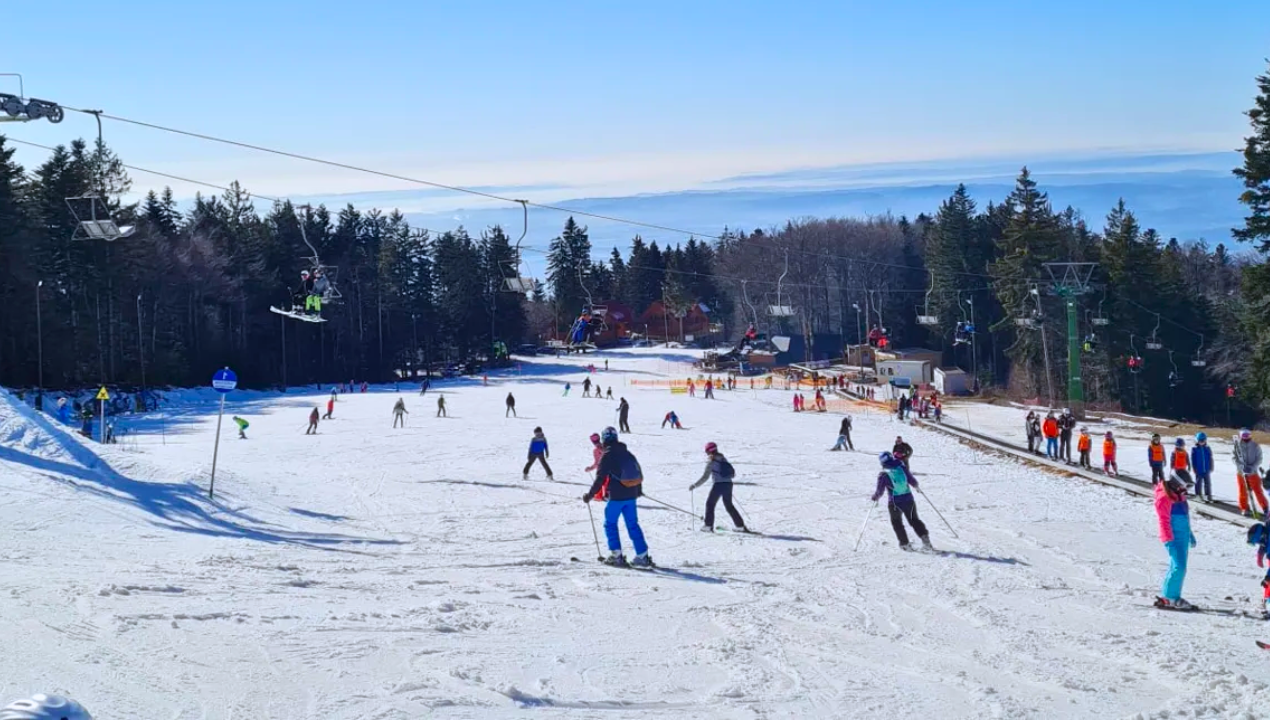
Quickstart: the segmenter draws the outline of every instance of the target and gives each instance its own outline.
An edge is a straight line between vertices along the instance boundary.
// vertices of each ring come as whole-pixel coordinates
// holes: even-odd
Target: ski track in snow
[[[625,438],[645,469],[647,495],[701,513],[706,488],[686,492],[702,470],[704,442],[714,439],[738,470],[737,504],[759,536],[698,533],[699,521],[644,498],[639,511],[655,560],[678,573],[643,573],[599,565],[584,504],[590,433],[615,422],[615,402],[580,397],[581,365],[605,358],[535,359],[523,377],[492,376],[489,388],[472,382],[437,383],[425,397],[402,385],[410,413],[406,429],[391,430],[392,388],[342,396],[317,437],[303,435],[308,408],[325,403],[325,392],[232,396],[227,410],[248,416],[250,441],[223,431],[215,502],[205,497],[215,416],[203,393],[191,391],[180,433],[140,435],[134,448],[88,444],[0,392],[0,554],[6,571],[0,616],[11,651],[0,658],[0,697],[57,689],[78,698],[99,717],[400,719],[426,717],[931,718],[1257,718],[1270,706],[1262,623],[1242,617],[1164,613],[1148,608],[1168,562],[1146,499],[971,450],[948,436],[903,425],[863,406],[855,415],[857,453],[830,453],[838,416],[790,413],[788,391],[719,391],[713,402],[625,384],[625,379],[687,374],[672,351],[610,353],[612,371],[594,377],[631,401],[633,434]],[[900,552],[881,506],[852,552],[878,472],[875,456],[901,433],[916,447],[912,468],[961,537],[955,540],[924,498],[918,507],[942,555]],[[1198,517],[1186,595],[1200,604],[1255,609],[1259,573],[1237,527]],[[556,483],[535,467],[526,483],[520,475],[533,426],[547,431]],[[986,407],[973,417],[974,429],[1004,435],[1021,426],[1022,410]],[[669,409],[677,410],[689,430],[658,429]],[[503,418],[503,399],[510,388],[524,418]],[[451,419],[434,418],[436,392],[444,390]],[[1126,437],[1120,448],[1123,468],[1141,451]]]

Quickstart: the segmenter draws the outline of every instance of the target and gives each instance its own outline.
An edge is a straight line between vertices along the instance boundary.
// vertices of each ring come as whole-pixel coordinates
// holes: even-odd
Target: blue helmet
[[[1207,436],[1206,433],[1201,431],[1196,434],[1195,437],[1196,442],[1203,442],[1207,440]]]
[[[883,451],[878,457],[879,461],[882,466],[887,466],[893,464],[895,461],[894,457],[891,452],[887,452]]]
[[[618,431],[610,426],[605,428],[601,431],[600,436],[601,444],[606,447],[616,443],[618,439]]]
[[[1185,441],[1184,439],[1179,437],[1180,438],[1176,438],[1175,442],[1175,446],[1180,447],[1184,447],[1185,445]]]

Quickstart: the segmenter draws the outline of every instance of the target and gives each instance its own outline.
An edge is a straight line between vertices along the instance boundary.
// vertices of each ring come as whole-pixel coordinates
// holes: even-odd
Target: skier
[[[1042,432],[1046,441],[1046,449],[1045,454],[1048,459],[1054,460],[1058,460],[1058,446],[1059,426],[1052,410],[1047,415],[1042,425]]]
[[[403,428],[405,425],[405,416],[408,412],[403,399],[399,398],[393,408],[394,423],[393,427],[397,428],[399,423]]]
[[[587,503],[599,495],[601,489],[607,487],[608,495],[605,510],[605,520],[604,527],[610,555],[606,563],[619,566],[626,565],[617,524],[619,518],[624,519],[629,537],[636,553],[630,564],[637,567],[655,567],[648,553],[648,547],[638,521],[636,498],[642,495],[642,471],[636,458],[630,453],[625,444],[619,441],[617,430],[607,426],[601,433],[601,442],[604,452],[592,486],[582,498]]]
[[[505,402],[506,406],[505,417],[509,416],[516,417],[515,403],[515,399],[512,393],[509,392]]]
[[[695,397],[695,384],[691,378],[687,381],[688,393],[690,397]]]
[[[528,451],[528,458],[523,471],[523,479],[528,481],[528,474],[535,461],[540,463],[546,472],[548,480],[554,480],[553,473],[547,461],[549,457],[549,450],[548,443],[541,427],[535,427]]]
[[[564,388],[563,397],[567,397],[571,388],[570,382],[566,382]]]
[[[1104,467],[1103,468],[1105,474],[1109,476],[1118,476],[1118,466],[1116,460],[1117,444],[1111,431],[1107,431],[1104,436],[1102,451]]]
[[[604,364],[604,368],[606,372],[609,370],[609,360],[605,358]]]
[[[327,405],[327,409],[326,413],[323,417],[323,419],[329,420],[333,419],[333,411],[335,403],[335,396],[333,393],[328,399]]]
[[[896,441],[891,452],[894,458],[903,464],[906,470],[910,468],[910,460],[913,450],[911,446],[903,440],[901,436],[897,436]]]
[[[1092,446],[1092,440],[1087,427],[1082,427],[1077,442],[1077,448],[1079,455],[1079,467],[1086,469],[1091,469],[1090,457]]]
[[[1270,540],[1270,521],[1256,524],[1247,529],[1247,543],[1257,546],[1257,564],[1259,568],[1264,567],[1268,544]],[[1263,592],[1263,615],[1264,619],[1270,619],[1270,569],[1261,582]]]
[[[1164,480],[1165,451],[1162,445],[1159,433],[1152,435],[1151,441],[1148,450],[1148,459],[1151,471],[1151,480],[1154,485]]]
[[[1170,458],[1170,467],[1172,471],[1183,470],[1187,471],[1187,478],[1193,477],[1189,474],[1193,471],[1191,464],[1189,453],[1187,452],[1184,439],[1179,437],[1175,441],[1175,446]]]
[[[613,399],[612,386],[610,386],[607,390],[606,392],[605,399],[611,400]]]
[[[1065,408],[1058,421],[1060,433],[1060,443],[1059,454],[1063,460],[1069,464],[1071,463],[1071,444],[1072,434],[1075,428],[1076,420],[1070,408]]]
[[[704,532],[714,532],[714,515],[717,502],[721,499],[738,532],[748,532],[742,517],[733,505],[732,496],[735,470],[728,460],[718,450],[716,443],[708,442],[704,448],[708,459],[706,467],[700,479],[690,486],[690,492],[711,479],[712,487],[707,499],[703,527],[700,529]]]
[[[661,427],[664,429],[668,423],[671,425],[672,429],[683,429],[683,428],[676,413],[673,411],[668,412],[664,418]]]
[[[631,433],[628,422],[629,404],[625,398],[621,396],[619,404],[619,425],[621,433]]]
[[[601,443],[601,438],[598,433],[594,433],[589,437],[593,447],[593,462],[591,466],[585,468],[584,472],[592,472],[598,469],[603,453],[603,447]],[[601,499],[604,499],[603,494],[600,494]]]
[[[1170,557],[1170,567],[1163,581],[1161,596],[1156,599],[1156,606],[1164,609],[1193,610],[1193,606],[1181,597],[1183,583],[1185,578],[1189,549],[1196,546],[1196,539],[1191,530],[1186,488],[1190,483],[1189,473],[1184,469],[1172,471],[1167,479],[1156,484],[1154,502],[1159,524],[1160,539],[1165,545]]]
[[[705,393],[704,395],[705,399],[714,399],[714,385],[713,380],[709,379],[705,383]]]
[[[583,386],[583,397],[590,397],[591,379],[588,377],[584,379]]]
[[[1029,453],[1036,453],[1039,434],[1039,425],[1037,421],[1037,414],[1033,411],[1029,411],[1025,421],[1025,428],[1027,439]]]
[[[309,415],[309,425],[305,435],[316,434],[319,421],[319,410],[316,406]]]
[[[835,445],[831,450],[835,451],[848,450],[855,450],[850,435],[852,427],[852,420],[850,416],[845,416],[842,420],[839,431],[839,436]]]
[[[596,382],[595,389],[595,393],[594,395],[595,399],[603,399],[603,395],[601,386]]]
[[[1236,468],[1239,507],[1244,516],[1251,516],[1257,512],[1256,503],[1249,501],[1249,489],[1263,510],[1267,507],[1259,473],[1262,460],[1262,452],[1259,444],[1252,439],[1251,430],[1243,428],[1235,442],[1233,451]]]
[[[1195,444],[1191,451],[1191,463],[1196,485],[1195,489],[1196,497],[1207,503],[1213,503],[1211,483],[1211,476],[1213,468],[1213,460],[1212,449],[1207,443],[1207,434],[1201,431],[1195,435]]]
[[[238,439],[247,439],[245,432],[249,426],[249,422],[238,416],[233,416],[232,421],[237,425],[239,432]]]
[[[885,492],[888,496],[888,511],[891,523],[901,549],[910,550],[910,542],[903,523],[905,518],[927,549],[933,549],[928,536],[927,528],[918,516],[916,504],[909,487],[918,488],[918,483],[902,462],[890,453],[883,452],[879,457],[882,470],[878,476],[876,490],[871,500],[876,503]]]
[[[436,417],[448,417],[446,410],[446,407],[444,395],[438,395],[437,406],[437,412]]]

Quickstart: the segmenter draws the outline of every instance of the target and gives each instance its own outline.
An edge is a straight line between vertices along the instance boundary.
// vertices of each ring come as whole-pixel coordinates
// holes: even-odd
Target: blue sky
[[[1270,4],[1263,0],[1004,2],[709,1],[647,0],[641,3],[517,0],[434,2],[224,0],[211,4],[140,1],[103,5],[75,0],[69,3],[9,3],[4,12],[4,70],[24,73],[27,95],[445,182],[486,186],[535,185],[534,199],[681,189],[722,177],[825,165],[952,158],[1048,156],[1108,150],[1230,150],[1240,143],[1256,76],[1270,53]],[[403,189],[409,185],[107,123],[107,139],[129,163],[223,183],[236,178],[260,193],[295,195]],[[12,137],[51,144],[96,132],[89,118],[75,114],[59,125],[0,126]],[[21,151],[20,160],[33,165],[44,153]],[[141,189],[166,182],[136,174]]]

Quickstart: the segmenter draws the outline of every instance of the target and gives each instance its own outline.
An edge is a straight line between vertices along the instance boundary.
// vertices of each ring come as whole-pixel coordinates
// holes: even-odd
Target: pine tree
[[[591,264],[591,246],[586,228],[578,225],[571,216],[567,221],[561,235],[551,241],[548,252],[548,278],[559,315],[570,324],[588,301],[589,288],[584,285],[585,275]]]
[[[1244,226],[1233,230],[1234,236],[1239,240],[1256,244],[1257,249],[1264,254],[1270,253],[1270,70],[1256,78],[1258,90],[1253,107],[1246,112],[1253,131],[1245,140],[1244,165],[1235,169],[1234,174],[1242,179],[1245,189],[1238,199],[1250,209]]]

